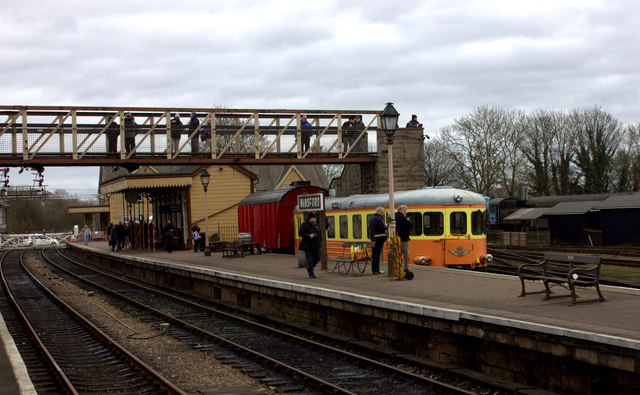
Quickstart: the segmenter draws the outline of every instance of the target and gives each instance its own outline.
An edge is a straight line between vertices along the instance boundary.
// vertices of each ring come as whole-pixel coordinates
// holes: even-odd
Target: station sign
[[[297,196],[298,202],[298,209],[303,212],[310,211],[324,211],[324,193],[318,193],[316,194],[306,194]]]

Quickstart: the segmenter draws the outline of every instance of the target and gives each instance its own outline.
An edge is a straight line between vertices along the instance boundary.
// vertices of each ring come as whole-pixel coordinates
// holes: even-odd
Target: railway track
[[[184,394],[184,393],[114,341],[48,290],[25,266],[22,258],[24,252],[11,251],[3,255],[0,265],[2,284],[7,296],[19,316],[28,335],[17,342],[38,393],[103,394],[116,393]],[[37,359],[37,366],[27,361]],[[20,343],[30,343],[27,347]]]
[[[463,389],[354,354],[226,313],[217,309],[138,284],[98,271],[59,253],[53,254],[48,251],[42,255],[55,270],[83,282],[82,287],[116,297],[123,308],[139,310],[136,314],[151,314],[158,323],[165,322],[170,324],[170,334],[236,367],[280,392],[309,393],[317,392],[346,394],[361,393],[444,394],[473,393]]]

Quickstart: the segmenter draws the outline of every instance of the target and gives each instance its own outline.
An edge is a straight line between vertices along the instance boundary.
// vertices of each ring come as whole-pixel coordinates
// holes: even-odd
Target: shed
[[[599,201],[573,201],[569,202],[562,202],[548,209],[545,214],[548,218],[549,222],[550,240],[552,245],[585,245],[585,232],[589,229],[600,229],[600,220],[598,212],[593,208],[601,202]]]
[[[593,208],[599,210],[600,216],[600,222],[602,233],[602,245],[608,246],[625,244],[628,245],[640,245],[640,232],[638,225],[640,222],[640,193],[629,193],[627,194],[616,194],[601,202]]]
[[[297,197],[302,194],[323,193],[328,196],[327,189],[309,185],[298,186],[294,185],[286,188],[254,193],[241,200],[238,209],[238,228],[240,233],[251,233],[253,242],[262,244],[264,248],[269,251],[294,253],[294,235],[293,212],[297,202]]]

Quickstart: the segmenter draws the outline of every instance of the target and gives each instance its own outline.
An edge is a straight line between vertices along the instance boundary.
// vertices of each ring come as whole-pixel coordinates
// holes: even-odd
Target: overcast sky
[[[479,106],[491,105],[528,111],[540,108],[562,110],[598,105],[626,124],[640,122],[640,8],[638,0],[596,0],[360,1],[242,1],[64,1],[0,0],[1,105],[22,105],[197,107],[381,110],[387,101],[394,101],[402,126],[416,113],[430,135]],[[50,167],[45,170],[45,183],[52,189],[97,189],[97,169],[63,169]],[[31,184],[33,177],[17,177],[17,169],[11,171],[11,185]]]

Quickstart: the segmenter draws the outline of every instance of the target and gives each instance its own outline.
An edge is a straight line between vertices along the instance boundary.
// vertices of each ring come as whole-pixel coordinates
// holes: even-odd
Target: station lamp
[[[200,176],[201,183],[203,187],[204,191],[204,200],[205,222],[205,256],[210,256],[211,252],[209,242],[210,234],[209,236],[208,220],[207,197],[207,188],[209,184],[210,180],[210,175],[206,169],[203,170]]]

